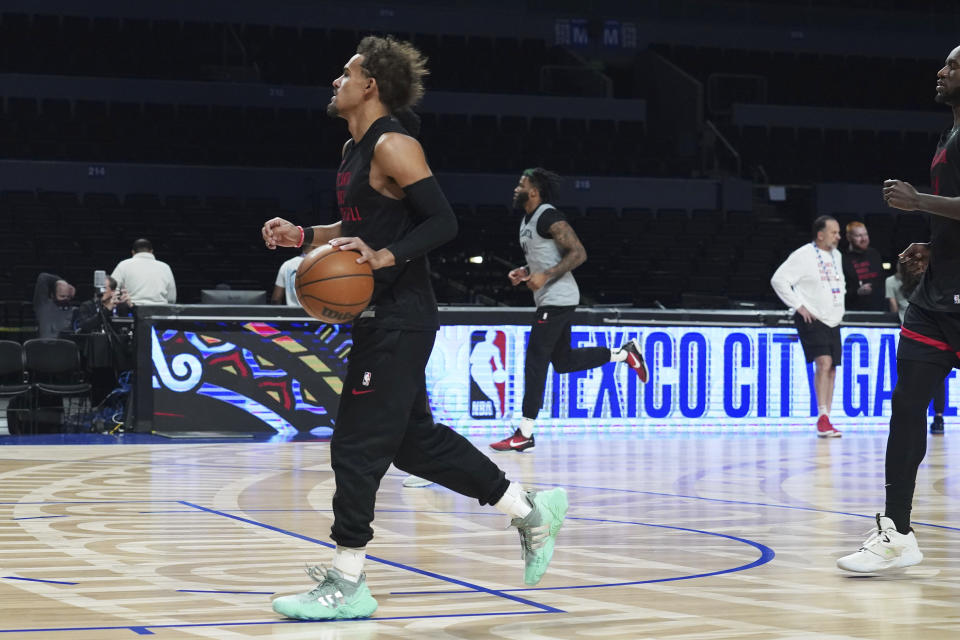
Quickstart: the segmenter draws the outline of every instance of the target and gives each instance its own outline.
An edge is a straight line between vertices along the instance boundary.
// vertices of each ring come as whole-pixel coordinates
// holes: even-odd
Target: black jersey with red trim
[[[910,303],[932,311],[960,312],[960,222],[939,215],[930,215],[930,258],[929,265],[919,285],[910,298]],[[960,197],[960,137],[955,129],[943,135],[931,164],[931,185],[934,194],[946,197]]]
[[[416,214],[405,199],[396,199],[385,196],[370,186],[370,166],[376,144],[383,134],[392,132],[409,135],[397,119],[391,116],[385,116],[373,122],[360,141],[349,140],[336,178],[337,199],[341,218],[341,234],[346,237],[357,236],[374,250],[382,249],[408,234],[417,224]],[[355,323],[389,329],[436,330],[440,327],[436,299],[431,282],[429,264],[425,255],[398,265],[374,270],[374,290],[370,308],[357,319]]]

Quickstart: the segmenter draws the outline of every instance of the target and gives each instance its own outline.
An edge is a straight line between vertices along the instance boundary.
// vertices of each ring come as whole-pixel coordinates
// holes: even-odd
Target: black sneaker
[[[944,421],[942,416],[934,416],[934,418],[930,425],[930,433],[936,435],[944,435]]]

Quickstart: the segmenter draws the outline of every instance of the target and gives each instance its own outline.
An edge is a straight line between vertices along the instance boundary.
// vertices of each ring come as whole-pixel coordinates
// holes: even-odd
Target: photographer
[[[124,289],[118,289],[118,283],[114,278],[107,276],[104,282],[103,292],[80,305],[73,317],[74,334],[71,338],[77,343],[85,369],[93,386],[91,398],[96,406],[117,386],[118,373],[132,368],[132,344],[129,331],[118,330],[111,319],[132,316],[132,304]]]
[[[125,289],[117,289],[117,281],[112,277],[107,276],[104,289],[99,298],[99,307],[96,297],[81,304],[74,314],[72,326],[76,333],[91,333],[100,331],[104,329],[103,322],[106,316],[112,316],[129,317],[132,313],[131,307],[133,306]]]

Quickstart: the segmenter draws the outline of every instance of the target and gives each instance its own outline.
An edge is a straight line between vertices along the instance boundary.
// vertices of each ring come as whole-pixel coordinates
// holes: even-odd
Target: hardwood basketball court
[[[567,486],[571,507],[550,570],[537,588],[524,588],[518,536],[502,514],[440,488],[402,488],[403,474],[391,469],[381,486],[367,571],[368,583],[380,606],[372,620],[307,623],[285,620],[271,612],[270,598],[310,587],[303,566],[328,561],[333,483],[327,442],[6,446],[1,450],[2,568],[0,572],[0,637],[45,639],[208,638],[298,638],[325,639],[424,638],[595,639],[956,638],[960,632],[960,522],[955,517],[960,486],[948,460],[957,458],[949,423],[946,437],[932,438],[919,481],[913,516],[924,562],[896,576],[874,577],[847,576],[834,567],[835,558],[855,550],[873,524],[872,514],[882,507],[883,431],[850,431],[840,440],[824,441],[804,432],[784,436],[641,432],[540,436],[532,454],[492,454],[511,476],[533,487]],[[474,440],[484,449],[488,436]]]

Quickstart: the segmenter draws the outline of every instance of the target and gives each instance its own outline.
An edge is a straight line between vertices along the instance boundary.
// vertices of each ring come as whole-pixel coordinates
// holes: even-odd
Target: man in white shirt
[[[841,363],[842,349],[839,326],[844,314],[845,281],[842,266],[842,258],[837,248],[841,236],[838,221],[831,216],[820,216],[813,223],[814,240],[793,252],[774,274],[771,280],[772,287],[783,302],[796,311],[794,319],[807,362],[815,363],[814,387],[819,411],[817,435],[825,438],[842,436],[828,418],[832,403],[836,369]]]
[[[291,258],[285,261],[279,268],[271,298],[271,304],[285,304],[288,306],[300,306],[296,293],[295,281],[297,270],[304,257],[303,252],[299,255]]]
[[[133,305],[172,304],[176,302],[176,287],[174,277],[170,268],[167,264],[155,258],[152,245],[149,240],[141,238],[135,241],[132,248],[132,257],[122,261],[118,264],[111,275],[117,282],[119,287],[126,289]]]

